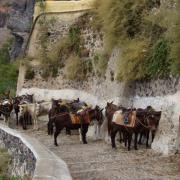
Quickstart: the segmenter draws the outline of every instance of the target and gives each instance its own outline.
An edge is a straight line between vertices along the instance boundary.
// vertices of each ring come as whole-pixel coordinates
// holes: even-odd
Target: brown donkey
[[[58,146],[57,141],[57,136],[59,135],[63,128],[66,128],[72,130],[77,129],[81,129],[81,132],[83,144],[87,144],[86,135],[87,131],[88,133],[88,128],[91,121],[95,119],[96,120],[100,123],[102,123],[103,119],[102,110],[97,107],[93,109],[89,108],[83,111],[78,114],[79,120],[79,122],[75,124],[73,123],[72,116],[69,111],[66,107],[60,106],[61,107],[56,107],[56,109],[51,109],[49,112],[48,132],[48,133],[52,135],[53,133],[53,125],[55,126],[54,139],[54,143],[57,147]]]

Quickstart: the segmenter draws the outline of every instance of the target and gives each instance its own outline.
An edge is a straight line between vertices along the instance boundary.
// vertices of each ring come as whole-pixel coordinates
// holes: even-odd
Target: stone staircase
[[[55,147],[53,144],[53,137],[47,135],[46,130],[42,130],[33,132],[29,131],[28,133],[35,137],[50,150],[53,152],[66,162],[68,166],[72,176],[73,180],[135,180],[156,179],[154,180],[168,179],[173,180],[180,179],[180,155],[175,156],[166,158],[155,153],[150,149],[146,150],[146,149],[142,147],[137,151],[133,150],[129,152],[122,146],[116,150],[112,150],[110,145],[108,145],[101,141],[93,141],[92,139],[88,139],[88,145],[83,145],[79,140],[79,135],[67,136],[63,133],[58,136],[58,140],[59,146]]]

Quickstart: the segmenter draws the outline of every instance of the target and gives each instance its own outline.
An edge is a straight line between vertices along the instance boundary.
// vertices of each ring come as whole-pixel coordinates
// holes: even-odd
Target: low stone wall
[[[70,180],[72,179],[66,164],[64,164],[66,163],[57,157],[57,156],[47,149],[36,140],[35,139],[30,137],[25,134],[11,129],[1,124],[0,127],[0,147],[8,149],[9,153],[12,155],[12,159],[11,166],[9,169],[9,175],[14,176],[19,176],[23,177],[24,175],[28,175],[30,178],[35,180],[38,179],[43,179],[43,180],[47,179]]]
[[[3,148],[8,149],[8,151],[10,154],[12,158],[11,160],[11,164],[9,168],[9,172],[8,173],[12,176],[16,176],[14,177],[21,176],[27,175],[32,178],[34,173],[36,161],[36,159],[34,155],[30,149],[17,137],[9,134],[5,131],[1,129],[0,130],[0,147]]]

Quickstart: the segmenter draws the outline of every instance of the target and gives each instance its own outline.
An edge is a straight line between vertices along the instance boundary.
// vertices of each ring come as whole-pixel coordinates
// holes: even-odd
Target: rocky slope
[[[10,52],[11,59],[14,59],[19,56],[23,52],[30,30],[32,22],[34,9],[35,0],[0,0],[0,47],[9,39],[13,38],[14,39]]]

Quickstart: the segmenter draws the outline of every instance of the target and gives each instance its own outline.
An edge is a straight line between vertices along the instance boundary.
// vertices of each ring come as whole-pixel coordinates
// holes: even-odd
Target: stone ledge
[[[47,179],[56,180],[70,180],[72,179],[69,171],[67,166],[65,162],[63,161],[53,153],[50,151],[44,146],[40,144],[40,142],[35,139],[30,137],[23,133],[9,128],[6,126],[1,124],[0,127],[1,130],[7,133],[12,136],[19,138],[23,143],[23,144],[31,150],[34,155],[36,159],[36,165],[33,177],[33,179],[38,180],[43,179],[43,180]]]

